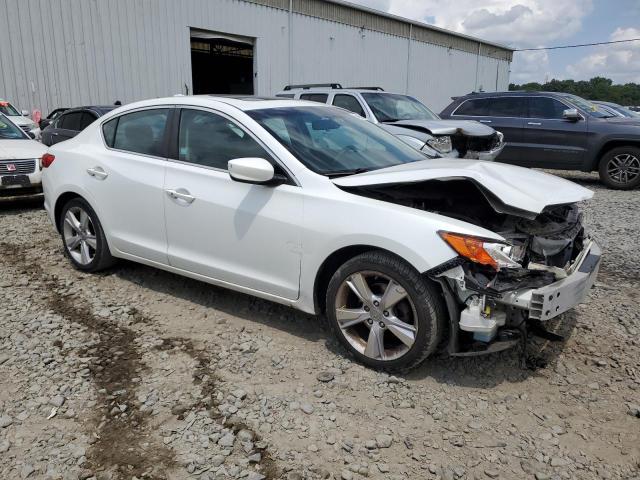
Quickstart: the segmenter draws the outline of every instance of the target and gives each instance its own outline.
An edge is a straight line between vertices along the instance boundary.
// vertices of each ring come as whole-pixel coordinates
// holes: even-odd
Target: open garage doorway
[[[247,37],[242,37],[195,29],[190,29],[192,77],[193,94],[254,94],[254,40]]]

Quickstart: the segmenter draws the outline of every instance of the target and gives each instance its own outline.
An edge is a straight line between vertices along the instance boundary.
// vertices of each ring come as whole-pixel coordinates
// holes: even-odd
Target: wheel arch
[[[601,161],[606,154],[611,150],[615,148],[628,146],[636,148],[640,148],[640,139],[635,140],[623,139],[611,139],[604,143],[600,148],[597,153],[594,157],[592,163],[590,167],[590,171],[597,171],[599,167]]]

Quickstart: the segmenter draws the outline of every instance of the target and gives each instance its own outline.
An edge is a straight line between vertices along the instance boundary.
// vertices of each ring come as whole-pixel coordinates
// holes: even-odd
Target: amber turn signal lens
[[[484,249],[484,241],[475,237],[447,232],[439,232],[440,236],[460,255],[469,260],[479,264],[490,266],[498,271],[499,268],[497,261]]]

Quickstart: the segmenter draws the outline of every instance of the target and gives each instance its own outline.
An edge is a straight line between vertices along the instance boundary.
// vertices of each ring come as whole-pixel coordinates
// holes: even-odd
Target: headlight
[[[441,153],[447,153],[451,152],[452,148],[451,136],[441,136],[439,137],[435,137],[429,140],[427,140],[427,144],[431,147],[437,151]]]
[[[425,146],[424,142],[414,137],[407,135],[397,135],[398,138],[409,145],[419,150],[420,150]]]
[[[438,233],[459,255],[475,263],[489,266],[496,270],[503,268],[519,268],[522,266],[511,256],[516,254],[512,245],[494,240],[490,240],[462,234],[442,231]]]

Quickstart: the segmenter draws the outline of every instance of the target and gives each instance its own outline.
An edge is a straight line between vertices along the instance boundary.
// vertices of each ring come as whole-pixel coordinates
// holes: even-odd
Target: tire
[[[329,283],[326,295],[326,306],[327,318],[334,333],[341,343],[354,355],[357,360],[367,366],[388,371],[406,371],[419,365],[434,352],[439,344],[445,329],[445,309],[436,286],[417,272],[412,266],[398,257],[382,251],[370,251],[350,259],[335,272]],[[361,299],[367,295],[371,296],[366,302]]]
[[[97,272],[105,269],[113,265],[115,261],[111,254],[100,222],[95,212],[84,199],[77,197],[67,202],[62,209],[59,220],[59,228],[65,255],[76,269],[86,272]]]
[[[640,148],[629,146],[615,148],[604,154],[599,163],[599,172],[600,180],[608,187],[613,189],[626,190],[634,188],[640,185]]]

